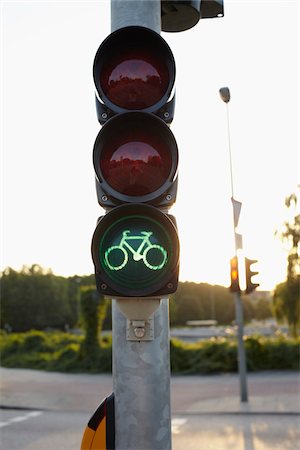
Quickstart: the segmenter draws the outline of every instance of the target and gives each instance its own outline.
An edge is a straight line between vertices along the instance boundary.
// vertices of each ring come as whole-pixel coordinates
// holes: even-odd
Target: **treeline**
[[[46,270],[37,264],[30,267],[25,266],[18,272],[10,268],[5,269],[1,275],[1,328],[7,331],[20,332],[33,329],[42,330],[50,328],[65,331],[72,328],[82,326],[84,318],[81,312],[80,299],[84,286],[94,285],[94,275],[84,276],[63,277],[54,275],[50,270]],[[170,320],[171,326],[184,326],[188,320],[200,320],[215,319],[220,324],[231,324],[235,318],[235,308],[232,295],[227,288],[220,286],[214,286],[204,283],[185,282],[179,284],[178,291],[170,298]],[[270,301],[263,299],[254,302],[245,297],[243,301],[245,322],[254,319],[264,319],[272,316]],[[111,329],[111,310],[109,300],[106,304],[106,312],[102,312],[105,317],[103,323],[103,329]]]
[[[210,285],[205,283],[184,282],[186,283],[180,283],[177,292],[171,297],[170,306],[170,320],[172,326],[184,326],[188,320],[203,320],[214,319],[221,325],[231,324],[235,319],[235,305],[232,294],[228,288],[217,285]],[[244,320],[247,322],[253,319],[262,320],[272,317],[272,311],[271,302],[263,298],[254,301],[245,296],[243,299]]]
[[[67,278],[54,275],[51,270],[47,270],[36,264],[29,267],[25,266],[18,272],[10,268],[5,269],[1,275],[1,303],[0,308],[1,328],[7,331],[26,331],[32,329],[42,330],[49,328],[64,330],[78,326],[80,302],[80,286],[94,284],[94,276],[78,277],[76,276]]]

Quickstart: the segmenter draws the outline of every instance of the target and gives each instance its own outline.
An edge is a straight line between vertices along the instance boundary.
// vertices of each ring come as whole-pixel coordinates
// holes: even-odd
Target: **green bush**
[[[33,330],[26,334],[23,341],[22,350],[25,352],[29,352],[33,351],[38,352],[44,352],[51,351],[51,344],[49,341],[48,336],[44,333],[40,331]]]
[[[215,338],[208,340],[204,340],[194,344],[188,344],[175,340],[171,341],[170,354],[171,352],[171,369],[173,373],[204,374],[222,372],[235,372],[238,370],[237,359],[237,344],[235,339]],[[299,347],[300,339],[295,339],[283,337],[277,338],[267,338],[260,336],[252,336],[245,338],[245,346],[248,371],[269,370],[295,370],[299,369]]]
[[[68,343],[65,347],[56,352],[55,357],[51,362],[51,366],[48,368],[57,371],[67,372],[71,372],[76,371],[78,363],[78,355],[80,344],[78,343]]]
[[[287,338],[283,336],[275,339],[266,338],[261,336],[254,336],[245,338],[245,346],[247,357],[247,365],[249,371],[261,370],[284,369],[290,369],[294,370],[299,369],[299,347],[300,339]]]
[[[170,353],[171,371],[175,373],[180,372],[184,373],[187,369],[189,367],[190,353],[193,352],[195,345],[191,345],[185,344],[185,345],[179,340],[175,339],[171,339],[170,344]]]
[[[236,371],[237,366],[236,359],[236,346],[227,340],[221,338],[203,342],[202,346],[200,347],[199,352],[196,353],[194,361],[191,362],[191,370],[195,373],[206,373],[227,372],[231,372]]]
[[[83,372],[92,373],[111,372],[112,364],[112,343],[110,335],[99,340],[100,345],[92,347],[88,353],[86,347],[82,347],[84,337],[61,332],[52,332],[46,333],[38,331],[31,331],[27,333],[8,334],[0,333],[0,348],[2,356],[2,367],[26,368],[68,372]],[[214,338],[190,344],[174,339],[170,343],[170,351],[171,369],[173,373],[190,374],[204,374],[237,371],[237,346],[236,339],[228,338]],[[284,337],[268,338],[260,336],[245,337],[245,347],[247,359],[247,371],[270,370],[299,370],[299,348],[300,338],[296,339]]]
[[[171,341],[170,355],[171,361],[171,369],[173,373],[203,374],[221,372],[229,372],[236,371],[237,366],[236,359],[236,346],[228,340],[221,338],[213,338],[213,339],[201,341],[195,344],[188,344],[178,341]]]
[[[1,360],[4,361],[12,355],[15,355],[22,348],[25,337],[24,334],[15,334],[7,335],[4,333],[2,333],[0,339]]]
[[[27,368],[49,370],[59,370],[59,355],[65,353],[69,346],[74,345],[79,348],[79,344],[82,338],[77,336],[61,332],[51,332],[49,333],[34,330],[24,333],[2,334],[0,337],[1,363],[4,367]],[[69,354],[65,360],[70,360],[71,356]]]

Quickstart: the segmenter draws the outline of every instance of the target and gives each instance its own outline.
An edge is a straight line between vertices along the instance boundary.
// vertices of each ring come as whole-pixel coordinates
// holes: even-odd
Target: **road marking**
[[[172,429],[172,433],[175,434],[179,434],[181,430],[180,429],[187,421],[187,419],[183,418],[175,418],[171,420]]]
[[[42,412],[40,411],[33,411],[31,412],[30,412],[21,416],[17,416],[7,420],[8,421],[2,422],[0,422],[0,428],[11,425],[17,423],[25,421],[31,418],[36,417],[42,414]]]

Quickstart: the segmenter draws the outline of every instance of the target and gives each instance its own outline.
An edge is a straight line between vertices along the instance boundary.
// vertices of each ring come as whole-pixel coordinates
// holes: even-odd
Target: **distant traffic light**
[[[93,71],[96,93],[96,101],[98,120],[103,127],[96,138],[93,151],[93,158],[98,202],[106,210],[106,214],[99,218],[92,240],[92,256],[94,264],[97,288],[100,293],[114,298],[131,297],[156,297],[161,298],[176,291],[178,283],[179,261],[179,243],[175,218],[168,214],[168,209],[176,200],[177,184],[178,149],[176,141],[168,125],[173,120],[174,100],[175,62],[171,51],[164,39],[157,33],[144,27],[133,26],[119,29],[108,36],[99,47],[95,57]]]
[[[230,271],[231,283],[230,288],[229,288],[231,292],[240,292],[239,279],[238,264],[238,260],[237,256],[234,256],[230,261]]]
[[[253,283],[251,279],[253,275],[254,276],[257,275],[259,272],[251,270],[251,265],[257,263],[257,260],[253,260],[246,258],[245,257],[245,262],[246,282],[246,287],[245,294],[248,294],[255,290],[259,285],[259,283]]]

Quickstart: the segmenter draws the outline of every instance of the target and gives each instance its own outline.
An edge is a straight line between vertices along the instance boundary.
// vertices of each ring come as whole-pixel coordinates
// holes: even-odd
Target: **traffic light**
[[[142,204],[128,203],[113,209],[99,220],[92,240],[92,255],[95,267],[97,290],[105,294],[115,297],[126,297],[163,296],[175,291],[177,287],[179,252],[179,245],[177,232],[173,217],[165,214],[153,206]]]
[[[98,202],[106,210],[106,214],[99,218],[92,240],[92,256],[94,264],[97,288],[100,293],[116,298],[125,297],[162,297],[176,291],[178,283],[179,259],[179,243],[175,218],[168,214],[168,208],[176,201],[177,182],[178,150],[176,140],[168,125],[173,120],[174,100],[175,63],[171,50],[159,34],[147,28],[133,26],[119,29],[107,37],[100,46],[95,57],[93,71],[96,90],[96,103],[98,119],[102,127],[94,143],[93,158]]]
[[[258,272],[256,271],[252,271],[251,269],[251,265],[257,263],[257,260],[253,260],[246,258],[245,257],[245,262],[246,282],[246,287],[245,294],[248,294],[255,290],[259,285],[259,283],[253,283],[251,279],[253,275],[254,276],[258,274]]]
[[[130,111],[142,111],[156,114],[166,122],[171,123],[174,112],[175,98],[173,89],[175,78],[175,62],[171,50],[163,38],[157,33],[147,28],[138,26],[131,26],[118,29],[109,35],[100,46],[94,59],[93,74],[96,91],[96,106],[99,123],[103,124],[114,115]]]
[[[147,203],[157,206],[170,206],[175,202],[177,187],[178,150],[176,141],[169,127],[160,119],[154,115],[142,112],[128,112],[114,117],[103,127],[96,138],[93,154],[93,160],[96,177],[96,185],[98,201],[101,206],[110,208],[124,202]]]
[[[230,271],[231,283],[230,288],[229,288],[231,292],[240,292],[239,279],[238,264],[238,260],[237,256],[234,256],[230,261]]]

